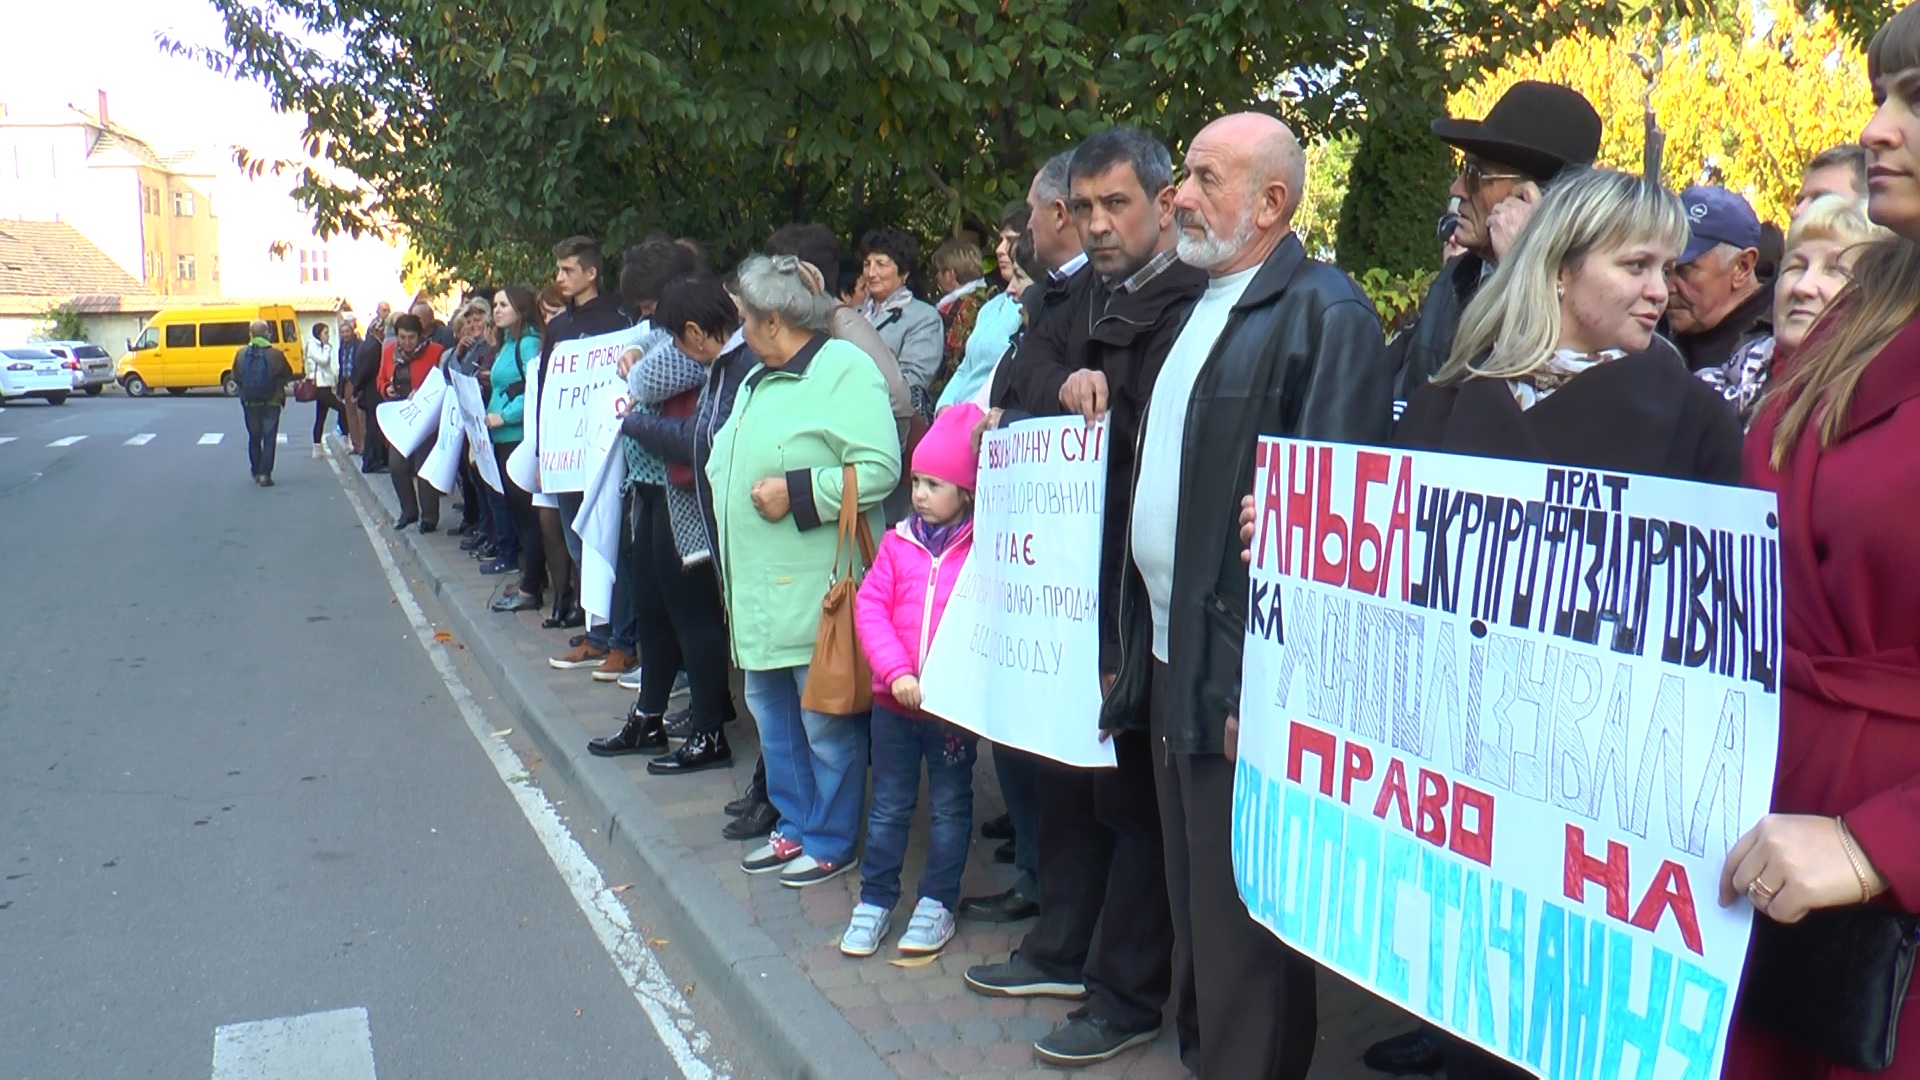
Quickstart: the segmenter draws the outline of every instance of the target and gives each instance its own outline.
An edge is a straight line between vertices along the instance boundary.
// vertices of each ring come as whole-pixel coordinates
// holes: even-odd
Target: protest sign
[[[509,479],[524,491],[539,494],[537,447],[538,409],[535,405],[540,399],[538,366],[529,362],[524,369],[524,404],[522,418],[523,441],[508,455],[506,472]]]
[[[612,402],[624,399],[624,385],[617,362],[624,349],[638,343],[645,333],[640,326],[609,334],[555,344],[548,359],[538,400],[540,409],[538,446],[541,491],[547,493],[581,492],[618,432],[620,417],[611,410]]]
[[[442,401],[447,385],[437,364],[427,374],[411,396],[405,399],[380,403],[374,410],[381,433],[403,456],[415,452],[440,422],[442,415]]]
[[[604,448],[591,444],[597,427],[591,429],[587,454],[597,464],[584,490],[583,503],[572,524],[582,543],[580,569],[582,609],[596,621],[610,621],[620,534],[623,523],[623,495],[627,474],[626,453],[618,441],[618,425],[611,429],[613,437]],[[624,381],[601,388],[592,412],[624,417],[628,407]]]
[[[1239,892],[1249,912],[1289,945],[1454,1034],[1546,1076],[1717,1077],[1751,927],[1750,905],[1718,906],[1718,877],[1731,845],[1768,810],[1777,743],[1781,654],[1778,536],[1770,493],[1529,463],[1264,439],[1259,451],[1231,847]]]
[[[467,445],[469,456],[483,482],[495,492],[504,492],[499,466],[494,454],[491,433],[486,424],[487,408],[485,398],[478,377],[455,372],[451,379],[453,394],[460,419],[460,426]]]
[[[459,466],[465,452],[465,438],[457,392],[442,392],[438,431],[433,446],[419,468],[419,476],[442,494],[454,494],[458,482]],[[448,372],[447,376],[450,383],[456,386],[461,376],[456,372]]]
[[[976,491],[973,547],[936,632],[921,677],[926,710],[997,742],[1076,766],[1114,766],[1113,745],[1097,738],[1101,695],[1099,661],[1099,568],[1106,486],[1106,424],[1091,426],[1076,417],[1028,420],[985,435]]]

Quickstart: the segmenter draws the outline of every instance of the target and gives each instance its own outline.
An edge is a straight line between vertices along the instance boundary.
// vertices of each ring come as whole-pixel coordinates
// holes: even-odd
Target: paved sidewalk
[[[557,767],[578,785],[608,834],[630,859],[656,873],[669,907],[660,922],[675,929],[670,947],[680,948],[783,1075],[838,1080],[866,1077],[1066,1077],[1077,1073],[1142,1080],[1177,1080],[1188,1075],[1178,1060],[1170,1023],[1153,1045],[1083,1071],[1043,1068],[1031,1048],[1076,1006],[1066,1001],[986,998],[968,991],[960,976],[969,965],[1003,959],[1032,923],[989,925],[961,919],[958,936],[941,957],[917,967],[895,965],[891,945],[872,958],[850,961],[835,946],[857,897],[858,871],[803,891],[783,888],[775,875],[744,875],[737,862],[753,845],[722,840],[723,804],[742,793],[759,752],[751,718],[735,689],[740,720],[727,728],[735,757],[734,768],[666,779],[646,774],[644,756],[600,760],[585,754],[585,738],[616,730],[633,694],[578,671],[553,670],[546,657],[565,651],[567,632],[541,630],[538,614],[496,615],[485,607],[507,577],[482,577],[454,538],[407,531],[400,543],[449,613],[452,633],[469,647]],[[1321,1079],[1378,1077],[1359,1062],[1369,1043],[1410,1027],[1406,1016],[1334,975],[1323,972],[1320,982],[1320,1039],[1311,1076]],[[963,896],[1000,891],[1012,882],[1012,868],[993,863],[994,842],[978,840],[977,823],[1003,812],[989,754],[982,752],[976,775],[976,835],[963,882]],[[387,475],[361,476],[354,458],[337,454],[343,480],[377,501],[376,522],[391,522],[397,504]],[[925,789],[902,879],[910,889],[925,859]],[[451,498],[443,500],[442,529],[460,523]],[[911,904],[904,902],[894,921],[903,928]]]

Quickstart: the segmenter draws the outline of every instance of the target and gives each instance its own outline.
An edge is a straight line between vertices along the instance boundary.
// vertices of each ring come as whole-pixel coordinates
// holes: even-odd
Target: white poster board
[[[440,423],[442,415],[442,401],[447,385],[437,364],[431,369],[407,399],[380,403],[375,409],[376,419],[382,434],[395,450],[407,457],[416,451]]]
[[[943,615],[921,677],[926,710],[999,743],[1076,766],[1114,766],[1113,746],[1099,739],[1098,722],[1102,699],[1099,664],[1099,571],[1107,471],[1106,428],[1075,417],[1026,420],[985,434],[977,483],[973,548]]]
[[[582,541],[582,556],[580,565],[582,609],[596,621],[610,621],[621,529],[626,527],[622,510],[627,468],[625,451],[619,440],[618,423],[608,429],[600,425],[590,426],[587,453],[597,463],[585,489],[583,503],[572,524]],[[624,382],[618,382],[599,390],[592,412],[623,418],[629,406]],[[595,445],[604,432],[611,440],[604,446]]]
[[[506,464],[507,477],[523,491],[530,493],[540,493],[536,433],[538,428],[539,374],[536,364],[528,363],[522,374],[525,382],[522,421],[523,439],[509,454]]]
[[[618,432],[621,417],[613,411],[612,402],[624,400],[625,386],[618,367],[619,354],[645,336],[641,326],[609,334],[557,343],[550,354],[540,389],[539,449],[540,491],[548,494],[583,491],[597,465]]]
[[[422,463],[419,472],[420,477],[443,494],[454,494],[458,485],[459,467],[465,451],[465,436],[457,393],[442,391],[438,430],[432,448]],[[449,372],[448,379],[456,386],[461,375]]]
[[[454,373],[451,380],[455,405],[458,410],[461,430],[465,438],[470,458],[483,482],[495,492],[505,492],[499,466],[494,454],[491,433],[486,424],[487,409],[486,398],[477,376]]]
[[[1768,810],[1777,743],[1781,646],[1778,547],[1772,495],[1745,489],[1457,456],[1264,439],[1257,453],[1256,510],[1231,844],[1239,892],[1250,914],[1294,948],[1440,1027],[1539,1074],[1718,1076],[1751,926],[1750,905],[1718,906],[1718,877],[1731,845]]]

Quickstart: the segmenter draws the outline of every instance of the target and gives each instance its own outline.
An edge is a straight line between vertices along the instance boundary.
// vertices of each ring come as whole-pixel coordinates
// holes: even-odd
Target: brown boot
[[[595,681],[606,682],[614,682],[636,666],[637,661],[634,654],[624,649],[614,648],[609,650],[603,661],[592,673],[592,677]]]
[[[550,657],[549,662],[551,667],[563,670],[596,667],[607,657],[607,651],[590,643],[585,642],[560,656]]]

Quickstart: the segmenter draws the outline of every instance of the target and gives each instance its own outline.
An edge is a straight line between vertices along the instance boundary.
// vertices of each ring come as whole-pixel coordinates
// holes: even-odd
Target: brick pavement
[[[1042,1068],[1031,1045],[1062,1021],[1074,1003],[1045,999],[994,999],[969,992],[960,976],[972,964],[1002,960],[1031,924],[993,925],[961,920],[957,937],[940,957],[922,966],[904,967],[888,962],[910,906],[904,900],[887,947],[873,957],[855,961],[839,954],[836,943],[857,898],[858,872],[802,891],[781,887],[776,875],[743,875],[737,863],[753,845],[722,840],[723,804],[741,794],[750,778],[758,750],[752,721],[736,690],[740,721],[727,727],[735,757],[734,768],[666,779],[648,775],[642,755],[616,760],[673,826],[679,838],[738,904],[900,1077],[1061,1077],[1078,1074],[1139,1080],[1177,1080],[1188,1075],[1178,1060],[1170,1022],[1152,1045],[1084,1070]],[[590,734],[613,731],[633,695],[611,683],[594,683],[586,670],[554,671],[545,659],[565,650],[566,632],[540,630],[538,614],[490,615],[497,632],[487,644],[504,658],[526,664]],[[1333,974],[1323,973],[1319,985],[1320,1039],[1311,1076],[1327,1080],[1378,1077],[1359,1062],[1366,1045],[1410,1026],[1405,1015]],[[1012,883],[1012,868],[992,862],[994,843],[976,838],[963,881],[963,896],[1000,891]],[[976,822],[1003,811],[989,755],[982,752],[976,772]],[[504,579],[472,573],[439,582],[442,590],[460,590],[472,602],[484,604]],[[902,879],[910,892],[925,858],[925,783]],[[441,535],[411,538],[433,548],[443,565],[476,565],[457,549],[457,540]],[[390,514],[394,504],[390,482],[380,475],[369,486]],[[442,525],[459,522],[448,499]]]

